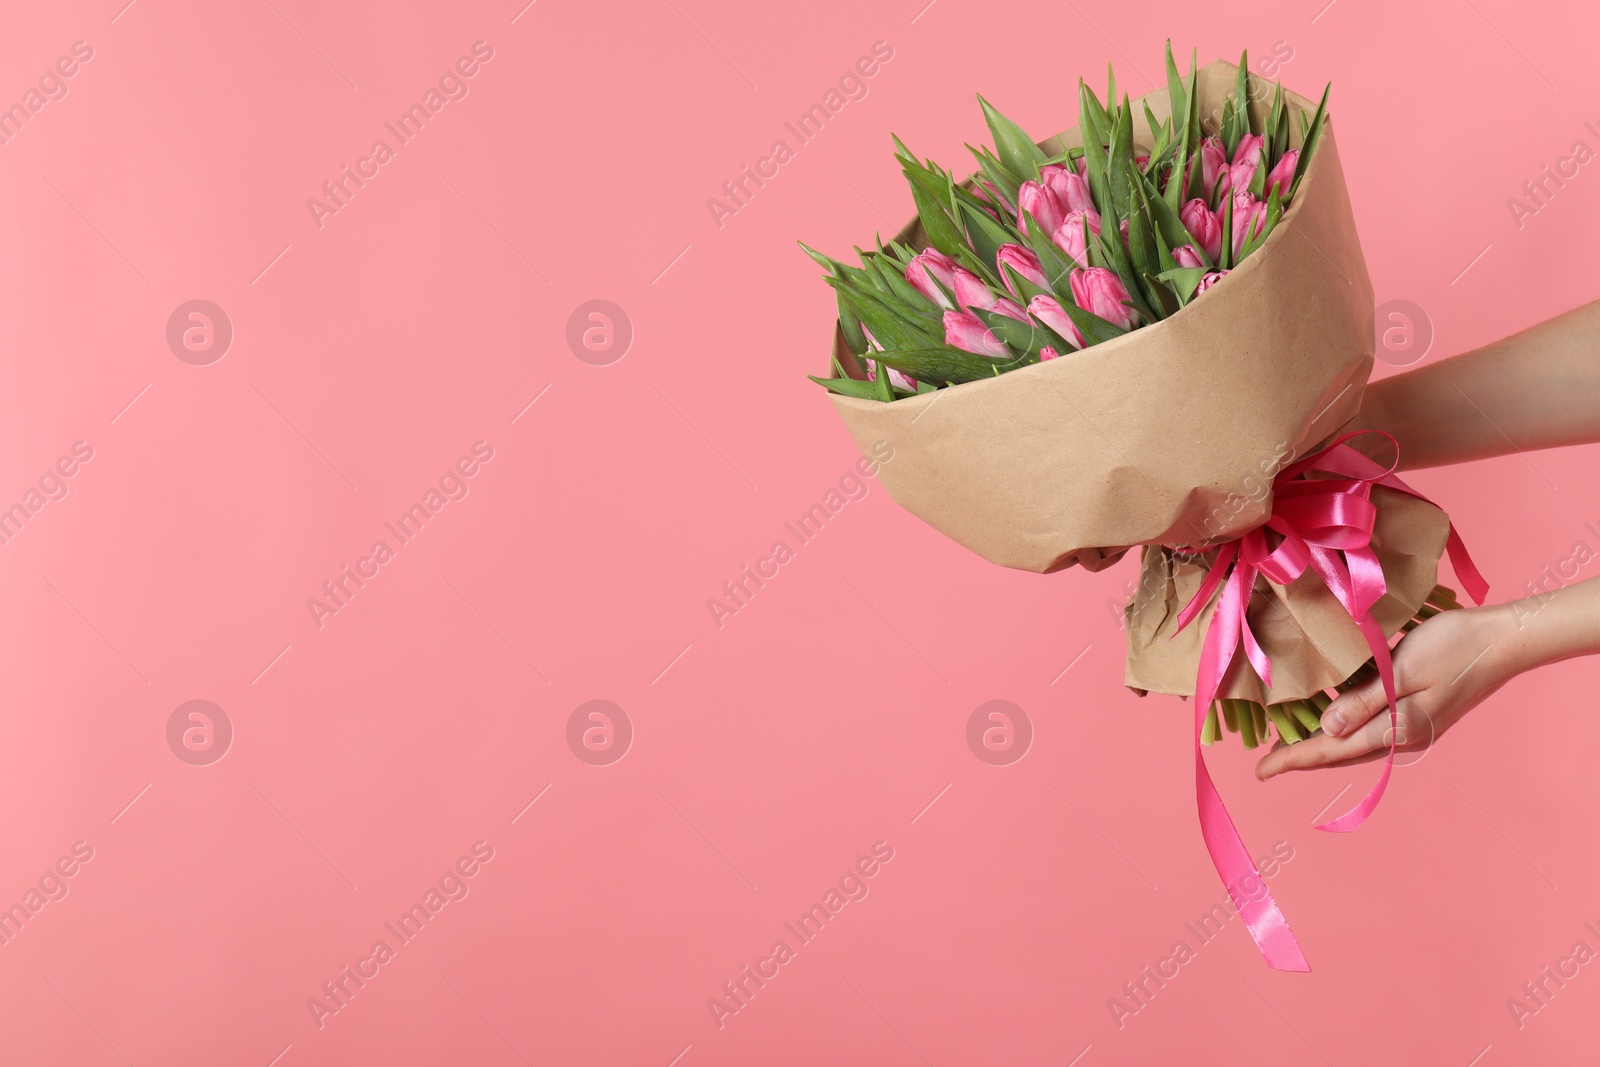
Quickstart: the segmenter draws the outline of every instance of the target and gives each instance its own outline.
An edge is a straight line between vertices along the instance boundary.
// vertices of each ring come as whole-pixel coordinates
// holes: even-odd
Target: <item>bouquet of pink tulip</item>
[[[1325,116],[1327,92],[1312,119],[1301,113],[1303,148],[1291,147],[1291,118],[1279,84],[1266,115],[1255,121],[1247,104],[1247,55],[1241,58],[1236,96],[1223,103],[1219,133],[1204,137],[1197,109],[1196,71],[1181,79],[1168,46],[1170,117],[1159,121],[1147,105],[1143,114],[1154,142],[1148,152],[1135,152],[1132,104],[1115,102],[1114,76],[1108,91],[1109,112],[1090,88],[1079,82],[1080,120],[1086,143],[1048,156],[1016,125],[979,97],[996,148],[972,149],[981,171],[970,191],[934,162],[919,162],[896,138],[899,157],[932,248],[916,253],[898,240],[861,255],[862,267],[852,267],[809,249],[838,293],[840,327],[853,355],[866,359],[867,382],[851,377],[836,363],[834,377],[812,379],[841,395],[887,401],[1024,367],[1119,336],[1177,313],[1264,244],[1287,211],[1310,164]]]
[[[1193,698],[1197,804],[1207,848],[1269,964],[1289,970],[1309,969],[1275,901],[1248,888],[1255,867],[1204,766],[1203,747],[1231,729],[1251,748],[1272,731],[1289,744],[1315,733],[1330,691],[1378,675],[1396,723],[1389,641],[1457,601],[1437,580],[1439,559],[1448,549],[1459,581],[1481,603],[1486,588],[1444,513],[1338,432],[1356,413],[1374,360],[1373,296],[1326,107],[1249,76],[1246,57],[1180,74],[1167,48],[1167,86],[1134,102],[1109,90],[1106,104],[1079,82],[1080,125],[1038,143],[980,98],[995,147],[974,150],[979,171],[966,181],[896,145],[918,216],[852,267],[806,248],[827,271],[839,305],[829,377],[819,381],[862,450],[888,441],[897,458],[879,477],[899,504],[994,563],[1049,574],[1099,546],[1144,546],[1138,592],[1127,607],[1126,685]],[[1318,828],[1351,831],[1372,812],[1388,780],[1394,750],[1377,784],[1355,807]]]

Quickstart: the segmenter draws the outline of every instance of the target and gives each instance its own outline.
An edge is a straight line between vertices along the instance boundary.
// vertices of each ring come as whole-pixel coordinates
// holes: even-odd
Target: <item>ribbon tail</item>
[[[1250,934],[1268,965],[1276,970],[1306,972],[1312,970],[1288,922],[1258,872],[1210,777],[1204,761],[1197,728],[1195,745],[1197,805],[1203,838],[1215,868],[1244,920]],[[1252,889],[1261,886],[1260,898],[1243,889],[1247,885]],[[1198,721],[1203,723],[1205,711],[1197,706]]]
[[[1469,554],[1462,539],[1452,523],[1449,527],[1447,541],[1447,552],[1453,567],[1464,589],[1478,605],[1482,605],[1487,597],[1489,586]],[[1399,490],[1429,503],[1429,499],[1392,473],[1377,480],[1376,484]]]
[[[1383,769],[1378,780],[1366,796],[1350,810],[1335,818],[1316,825],[1316,829],[1331,832],[1350,832],[1362,825],[1373,812],[1383,796],[1391,777],[1399,728],[1394,674],[1388,645],[1376,620],[1369,613],[1356,620],[1374,655],[1387,701],[1391,725],[1388,750]]]
[[[1456,574],[1464,589],[1473,599],[1476,604],[1482,605],[1487,597],[1489,586],[1471,558],[1462,539],[1452,524],[1449,528],[1447,543],[1447,551]]]
[[[1195,778],[1198,815],[1208,854],[1267,964],[1277,970],[1307,972],[1311,969],[1279,906],[1267,890],[1210,776],[1204,760],[1201,734],[1208,710],[1239,643],[1249,592],[1238,570],[1224,586],[1205,638],[1195,692]],[[1261,896],[1244,890],[1261,886]]]

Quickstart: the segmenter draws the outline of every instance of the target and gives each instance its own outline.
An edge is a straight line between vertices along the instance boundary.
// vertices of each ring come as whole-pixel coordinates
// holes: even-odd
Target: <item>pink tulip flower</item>
[[[1027,321],[1027,316],[1023,306],[1008,298],[1001,297],[996,299],[992,307],[984,310],[992,311],[1020,321]]]
[[[1198,245],[1213,261],[1220,255],[1221,247],[1222,223],[1219,213],[1212,211],[1204,200],[1196,198],[1186,202],[1180,210],[1180,218],[1186,229]]]
[[[1173,256],[1179,267],[1190,268],[1205,267],[1204,263],[1192,244],[1184,244],[1172,250]]]
[[[1219,186],[1222,196],[1234,191],[1243,192],[1249,191],[1256,169],[1256,164],[1243,162],[1229,166],[1222,179]]]
[[[1028,310],[1032,315],[1078,349],[1085,347],[1085,339],[1077,327],[1067,315],[1056,298],[1043,294],[1035,296],[1028,305]],[[1045,357],[1041,352],[1041,359],[1052,358],[1057,354],[1051,349],[1045,348],[1053,354]]]
[[[1196,289],[1195,294],[1197,296],[1207,290],[1229,272],[1228,270],[1221,270],[1208,273],[1202,278]]]
[[[1053,232],[1060,225],[1065,213],[1055,193],[1050,188],[1033,181],[1026,181],[1020,187],[1017,198],[1019,213],[1019,228],[1026,233],[1027,223],[1023,213],[1029,213],[1049,232]]]
[[[1234,194],[1233,204],[1233,252],[1237,256],[1246,241],[1260,234],[1265,224],[1267,205],[1246,191]]]
[[[1224,146],[1218,137],[1208,137],[1202,143],[1200,151],[1201,171],[1201,182],[1203,190],[1208,197],[1215,193],[1219,179],[1225,174],[1229,163]]]
[[[1241,139],[1234,152],[1231,163],[1235,165],[1247,163],[1253,166],[1259,164],[1264,144],[1264,139],[1261,135],[1251,134],[1245,134]]]
[[[1005,244],[998,249],[997,256],[1001,276],[1008,289],[1014,296],[1021,297],[1014,287],[1010,276],[1004,268],[1008,267],[1018,275],[1040,288],[1048,290],[1049,286],[1038,258],[1032,251],[1016,244]]]
[[[1261,158],[1263,147],[1263,138],[1259,135],[1245,134],[1235,150],[1232,162],[1228,168],[1220,186],[1220,193],[1248,191]]]
[[[1053,359],[1058,358],[1059,354],[1050,346],[1042,346],[1039,356],[1041,362]]]
[[[1058,228],[1051,234],[1052,243],[1080,266],[1087,265],[1084,224],[1087,219],[1089,231],[1097,237],[1101,231],[1101,223],[1100,216],[1091,210],[1082,210],[1069,213]]]
[[[946,310],[943,317],[946,342],[955,347],[977,355],[999,358],[1009,356],[1008,351],[995,335],[970,311]]]
[[[1044,185],[1056,198],[1057,203],[1064,213],[1083,210],[1095,210],[1087,181],[1082,175],[1069,170],[1064,165],[1052,164],[1040,169]]]
[[[950,299],[935,281],[953,289],[954,271],[958,269],[954,260],[935,249],[929,248],[917,254],[907,266],[905,276],[908,283],[929,300],[947,309],[952,307]]]
[[[980,278],[958,266],[954,273],[954,288],[957,301],[962,309],[976,308],[1000,313],[1024,321],[1026,316],[1020,305],[1009,299],[997,296]]]
[[[1126,303],[1131,297],[1113,270],[1101,268],[1074,269],[1069,276],[1069,283],[1075,301],[1080,307],[1125,330],[1133,329],[1138,324],[1138,313]]]
[[[992,305],[994,298],[987,285],[974,274],[958,266],[954,272],[952,285],[958,307],[963,309],[974,306],[988,310]]]
[[[1265,183],[1264,196],[1269,198],[1273,189],[1277,189],[1281,200],[1287,200],[1295,173],[1299,157],[1299,149],[1292,149],[1285,153],[1269,173]]]
[[[893,367],[888,367],[888,371],[891,384],[896,387],[913,392],[918,388],[916,380],[909,377]],[[877,361],[867,360],[867,376],[869,381],[877,382]]]

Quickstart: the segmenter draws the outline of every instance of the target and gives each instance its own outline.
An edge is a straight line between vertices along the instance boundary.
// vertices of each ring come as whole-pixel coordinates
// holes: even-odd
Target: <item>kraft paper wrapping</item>
[[[1328,122],[1296,199],[1264,246],[1179,314],[1098,345],[995,377],[888,403],[830,396],[859,447],[887,440],[897,456],[879,479],[896,502],[963,545],[997,564],[1044,574],[1060,568],[1077,549],[1155,543],[1216,544],[1260,524],[1271,511],[1270,493],[1235,507],[1267,465],[1307,453],[1355,414],[1373,361],[1372,290],[1359,244],[1332,124]],[[1235,85],[1237,66],[1219,60],[1198,73],[1199,115],[1209,117]],[[1146,103],[1160,120],[1171,113],[1165,88],[1132,104],[1136,116]],[[1075,127],[1041,144],[1048,153],[1082,142]],[[861,369],[836,332],[835,353],[848,372],[861,378]],[[915,219],[898,237],[916,248],[927,244]],[[1285,100],[1312,113],[1316,104],[1286,90]],[[1136,141],[1149,148],[1148,132],[1141,121]],[[1296,119],[1291,125],[1296,148],[1301,135]]]

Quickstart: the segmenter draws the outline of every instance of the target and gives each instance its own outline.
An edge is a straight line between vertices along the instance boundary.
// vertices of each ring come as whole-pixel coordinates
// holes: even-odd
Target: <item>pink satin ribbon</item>
[[[1325,449],[1284,469],[1274,480],[1275,507],[1265,524],[1223,544],[1196,594],[1177,618],[1180,631],[1217,595],[1217,605],[1204,639],[1194,695],[1196,792],[1202,834],[1214,864],[1268,965],[1279,970],[1311,970],[1290,927],[1259,874],[1207,770],[1200,738],[1208,711],[1239,647],[1264,683],[1271,685],[1271,663],[1250,629],[1247,613],[1257,574],[1281,587],[1312,569],[1350,615],[1371,648],[1388,703],[1391,725],[1389,751],[1377,783],[1354,808],[1315,827],[1330,832],[1349,832],[1360,826],[1377,806],[1392,775],[1398,720],[1394,677],[1388,642],[1370,610],[1386,593],[1384,574],[1370,543],[1378,510],[1370,499],[1371,487],[1380,485],[1428,500],[1384,467],[1344,443],[1361,432],[1342,435]],[[1489,589],[1452,524],[1446,546],[1459,581],[1479,605]],[[1282,536],[1276,548],[1269,547],[1267,529]],[[1310,470],[1337,477],[1305,478]]]

